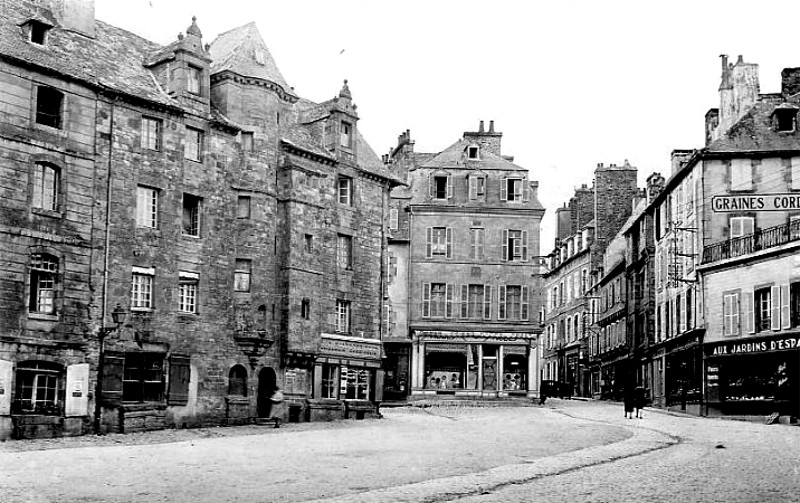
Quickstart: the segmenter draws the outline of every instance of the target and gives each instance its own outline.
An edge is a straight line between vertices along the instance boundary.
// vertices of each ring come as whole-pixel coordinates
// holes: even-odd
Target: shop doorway
[[[263,418],[271,417],[272,407],[272,402],[268,399],[271,397],[277,386],[277,379],[275,371],[271,368],[265,367],[259,372],[258,379],[257,406],[257,413],[258,417]]]

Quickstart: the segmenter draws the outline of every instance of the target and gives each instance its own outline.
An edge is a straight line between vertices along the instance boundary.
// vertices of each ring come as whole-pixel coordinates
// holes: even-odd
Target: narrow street
[[[522,501],[739,501],[743,502],[798,501],[800,473],[800,428],[784,426],[676,416],[649,410],[642,420],[623,419],[621,408],[609,403],[551,400],[546,407],[493,408],[446,407],[385,409],[385,419],[377,420],[292,424],[279,429],[256,427],[174,430],[136,435],[44,440],[0,443],[0,502],[115,502],[334,501],[338,502],[409,501],[515,502]]]

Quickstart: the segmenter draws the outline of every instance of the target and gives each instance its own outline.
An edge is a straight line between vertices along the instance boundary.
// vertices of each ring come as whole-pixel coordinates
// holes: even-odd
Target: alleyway
[[[622,419],[622,411],[613,404],[554,400],[547,407],[497,408],[385,409],[386,419],[289,425],[279,429],[252,427],[157,432],[139,435],[0,443],[0,502],[96,502],[353,501],[484,501],[488,502],[547,501],[797,501],[800,476],[800,428],[682,417],[651,411],[641,420]]]

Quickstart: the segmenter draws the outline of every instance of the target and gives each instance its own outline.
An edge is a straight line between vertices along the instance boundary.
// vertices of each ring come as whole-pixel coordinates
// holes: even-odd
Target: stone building
[[[358,117],[347,82],[335,98],[318,104],[300,97],[287,85],[253,23],[224,33],[207,46],[195,21],[172,43],[163,47],[95,19],[92,1],[31,2],[8,0],[0,15],[0,119],[3,193],[0,250],[5,259],[0,287],[4,307],[0,323],[0,438],[46,436],[244,422],[273,415],[295,420],[369,415],[382,392],[381,327],[386,202],[389,189],[398,183],[358,132]],[[267,399],[277,386],[284,389],[288,406],[273,411]],[[121,325],[112,324],[111,313],[122,310],[127,316]]]
[[[513,157],[501,154],[502,133],[495,131],[493,120],[485,130],[483,120],[476,132],[465,132],[462,139],[437,154],[418,154],[407,130],[385,160],[398,177],[406,179],[409,187],[393,191],[390,211],[389,288],[387,355],[387,375],[398,376],[389,384],[395,396],[434,396],[441,395],[499,397],[512,395],[533,396],[538,392],[537,346],[540,278],[539,261],[539,226],[544,210],[537,198],[538,183],[528,179],[528,170],[513,163]]]

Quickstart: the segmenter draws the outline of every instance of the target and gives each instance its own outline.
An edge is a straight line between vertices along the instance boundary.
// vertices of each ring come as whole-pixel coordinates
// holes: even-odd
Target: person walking
[[[634,405],[636,417],[640,419],[643,418],[643,409],[646,403],[646,392],[643,386],[637,386],[634,391]]]
[[[633,418],[634,408],[634,396],[633,389],[628,385],[626,385],[623,391],[624,417],[627,418]]]

